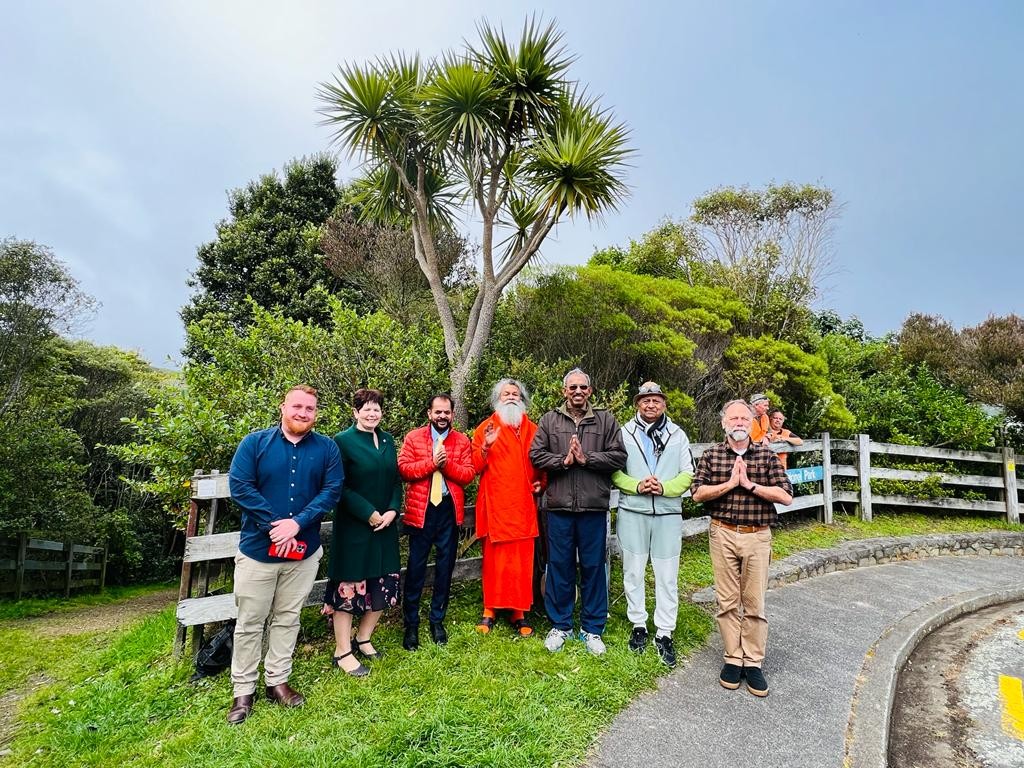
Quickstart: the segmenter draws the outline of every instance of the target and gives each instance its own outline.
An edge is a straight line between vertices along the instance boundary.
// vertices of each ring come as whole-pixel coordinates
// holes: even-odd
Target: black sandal
[[[382,652],[376,651],[373,653],[367,653],[362,650],[362,645],[372,644],[372,638],[365,640],[360,640],[357,638],[353,638],[353,641],[357,647],[354,649],[356,653],[364,658],[376,660],[382,658]]]
[[[370,674],[370,669],[361,663],[353,670],[347,670],[342,666],[341,661],[342,659],[353,655],[353,651],[338,656],[332,656],[332,665],[350,676],[357,677],[364,677]]]
[[[527,621],[525,618],[510,621],[512,628],[516,631],[517,636],[525,638],[532,637],[535,633],[534,629]]]

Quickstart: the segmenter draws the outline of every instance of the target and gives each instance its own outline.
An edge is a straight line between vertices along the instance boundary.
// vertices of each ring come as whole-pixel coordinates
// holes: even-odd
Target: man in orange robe
[[[542,476],[532,465],[528,453],[537,427],[526,415],[529,403],[529,395],[524,385],[515,379],[502,379],[493,387],[491,401],[494,414],[478,426],[473,436],[473,464],[480,477],[476,506],[476,535],[482,542],[483,555],[482,574],[484,612],[476,628],[483,633],[491,632],[498,610],[509,610],[509,621],[521,636],[530,636],[534,631],[524,619],[533,602],[533,564],[535,540],[539,533],[537,510],[534,495],[541,490]]]

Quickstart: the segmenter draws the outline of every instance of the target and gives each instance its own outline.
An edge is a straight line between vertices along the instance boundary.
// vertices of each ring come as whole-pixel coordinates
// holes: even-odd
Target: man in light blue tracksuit
[[[671,634],[676,626],[678,607],[678,573],[682,533],[681,496],[689,488],[693,475],[693,465],[689,441],[684,431],[666,416],[667,397],[656,382],[644,382],[634,399],[637,415],[620,429],[627,453],[627,467],[613,474],[612,481],[620,491],[617,519],[617,537],[622,550],[625,595],[627,600],[627,617],[634,624],[629,644],[631,650],[642,654],[648,642],[645,578],[647,560],[651,560],[655,578],[655,646],[662,661],[671,667],[677,662]]]

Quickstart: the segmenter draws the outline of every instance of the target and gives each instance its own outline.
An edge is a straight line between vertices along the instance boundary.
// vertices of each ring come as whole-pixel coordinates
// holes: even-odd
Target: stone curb
[[[1024,556],[1024,532],[988,531],[979,533],[955,533],[867,539],[845,542],[833,548],[808,550],[787,557],[770,566],[768,585],[770,589],[828,573],[879,564],[941,556]],[[716,602],[713,586],[694,592],[690,599],[695,603],[708,604]]]
[[[886,768],[888,761],[888,748],[890,720],[899,672],[915,648],[929,633],[962,616],[991,606],[1024,600],[1024,586],[1005,585],[995,590],[988,588],[948,596],[920,608],[887,629],[867,654],[855,689],[847,731],[844,768]]]

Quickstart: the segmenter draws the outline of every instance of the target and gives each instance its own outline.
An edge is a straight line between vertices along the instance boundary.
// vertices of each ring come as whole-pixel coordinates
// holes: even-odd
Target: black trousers
[[[409,536],[409,557],[405,577],[403,612],[405,626],[419,627],[419,605],[424,586],[429,555],[432,547],[435,553],[435,568],[429,622],[434,623],[441,622],[445,617],[450,598],[450,589],[456,558],[458,535],[453,500],[447,494],[436,508],[428,502],[423,529],[406,526]]]

